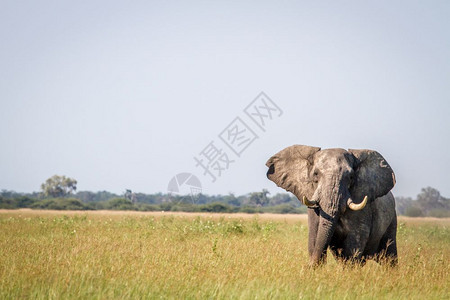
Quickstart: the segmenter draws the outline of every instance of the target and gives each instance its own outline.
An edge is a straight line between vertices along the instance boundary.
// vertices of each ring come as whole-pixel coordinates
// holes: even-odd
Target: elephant
[[[293,145],[273,155],[265,164],[269,168],[266,176],[278,186],[294,194],[302,203],[308,207],[308,249],[311,267],[326,263],[327,248],[339,260],[346,262],[365,264],[367,259],[373,259],[378,262],[394,266],[398,264],[396,239],[397,221],[394,196],[391,191],[396,182],[394,172],[384,158],[377,151],[367,150],[322,149],[318,147],[299,145]]]

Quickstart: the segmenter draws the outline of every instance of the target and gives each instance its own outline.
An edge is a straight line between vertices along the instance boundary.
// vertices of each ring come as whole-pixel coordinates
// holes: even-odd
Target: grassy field
[[[305,215],[227,215],[120,212],[66,212],[20,210],[16,211],[0,211],[0,299],[22,298],[51,299],[91,298],[96,299],[135,298],[167,298],[171,299],[194,298],[247,299],[263,298],[322,299],[450,299],[450,220],[399,218],[398,239],[400,267],[393,269],[370,262],[363,267],[349,267],[337,262],[330,255],[326,265],[314,270],[308,268],[307,241],[307,221]]]

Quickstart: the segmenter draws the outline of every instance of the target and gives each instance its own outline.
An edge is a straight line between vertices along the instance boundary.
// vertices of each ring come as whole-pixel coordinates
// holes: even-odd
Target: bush
[[[450,211],[446,210],[443,210],[435,209],[430,211],[429,211],[428,215],[429,217],[444,218],[450,218]]]
[[[9,209],[26,208],[31,207],[37,200],[26,196],[22,196],[17,198],[5,198],[0,196],[0,208],[5,209]]]
[[[288,204],[280,204],[282,205],[278,205],[270,207],[266,207],[264,208],[264,212],[270,213],[285,214],[299,214],[306,213],[307,208],[305,207],[307,206],[297,207],[292,206],[294,205]]]
[[[405,215],[409,217],[419,217],[423,216],[423,213],[421,209],[417,207],[413,206],[409,206],[411,207],[407,207],[405,211]]]
[[[113,199],[106,201],[103,205],[104,209],[113,210],[137,210],[137,208],[130,200],[123,198],[113,198]]]
[[[23,196],[15,199],[14,199],[18,208],[26,208],[30,207],[37,201],[39,200],[25,196]]]
[[[161,203],[159,206],[161,211],[171,211],[173,204],[174,203],[168,202],[164,202],[166,203]]]
[[[148,204],[144,203],[141,203],[137,205],[137,209],[140,211],[159,211],[160,209],[161,208],[157,205]]]
[[[194,212],[199,211],[198,206],[188,203],[176,203],[178,204],[173,204],[170,209],[170,211],[179,212]]]
[[[251,206],[247,206],[240,208],[239,212],[247,213],[252,214],[258,213],[262,213],[262,210],[260,208]]]
[[[6,198],[0,196],[0,209],[13,209],[17,208],[14,203],[14,199],[10,199]]]
[[[215,212],[226,213],[231,212],[233,211],[232,207],[226,204],[218,202],[208,204],[200,206],[200,211],[203,212]]]
[[[73,198],[54,198],[52,199],[46,199],[39,201],[36,202],[31,205],[31,208],[38,209],[61,210],[85,210],[92,209],[81,202],[77,199]]]

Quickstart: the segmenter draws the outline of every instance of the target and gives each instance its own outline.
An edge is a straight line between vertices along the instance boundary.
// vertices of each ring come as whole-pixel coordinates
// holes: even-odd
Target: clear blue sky
[[[124,3],[119,1],[3,1],[0,7],[0,188],[25,192],[38,191],[41,183],[54,174],[64,175],[78,179],[78,190],[106,190],[122,193],[126,188],[145,193],[166,192],[171,177],[182,172],[191,172],[198,176],[206,194],[233,193],[240,194],[267,188],[273,193],[283,191],[265,178],[265,162],[272,154],[292,144],[303,144],[331,148],[365,148],[377,150],[387,159],[397,175],[396,195],[415,196],[423,186],[436,187],[445,197],[450,195],[450,1],[379,1],[369,4],[356,1],[310,3],[303,1],[140,1]],[[194,158],[212,141],[226,151],[218,136],[237,116],[252,127],[243,110],[263,90],[283,111],[283,115],[271,121],[265,132],[254,130],[259,137],[238,157],[229,157],[235,160],[214,183],[195,165]]]

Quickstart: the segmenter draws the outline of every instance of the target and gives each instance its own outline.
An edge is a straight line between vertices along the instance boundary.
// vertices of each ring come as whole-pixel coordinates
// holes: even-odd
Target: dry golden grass
[[[329,299],[448,299],[450,247],[449,220],[399,218],[398,237],[400,266],[393,269],[370,262],[364,267],[346,266],[329,257],[326,265],[314,270],[308,268],[306,215],[228,215],[173,213],[108,212],[65,212],[20,210],[16,211],[0,211],[0,299],[19,298],[88,298],[103,299],[126,298],[227,298],[252,299],[256,298]]]
[[[121,211],[105,210],[83,211],[69,211],[47,210],[34,210],[26,208],[24,209],[12,210],[0,209],[0,214],[4,214],[13,213],[17,215],[30,216],[44,216],[65,215],[70,216],[77,215],[88,216],[94,218],[98,216],[106,216],[113,218],[127,216],[133,216],[138,217],[142,216],[153,217],[160,217],[169,216],[191,218],[201,217],[217,219],[223,218],[242,219],[254,219],[256,215],[254,214],[240,213],[212,213],[190,212],[178,212],[150,211],[146,212],[136,211]],[[260,220],[284,221],[289,222],[294,221],[294,222],[303,220],[307,221],[307,214],[276,214],[266,213],[257,215]]]

